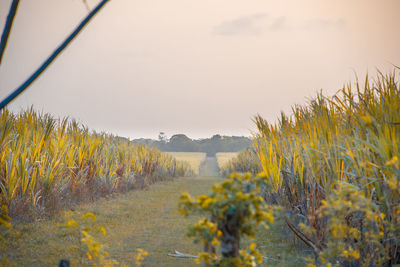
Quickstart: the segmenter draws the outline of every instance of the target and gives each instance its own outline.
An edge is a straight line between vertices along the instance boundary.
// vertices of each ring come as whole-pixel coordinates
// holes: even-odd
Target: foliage
[[[164,133],[160,133],[159,140],[145,139],[136,139],[132,141],[136,142],[140,144],[145,144],[151,146],[156,147],[162,151],[175,152],[201,152],[205,153],[210,157],[214,157],[217,152],[238,152],[250,146],[251,142],[251,138],[240,136],[222,136],[217,134],[209,138],[194,140],[190,138],[183,134],[179,134],[173,135],[168,141]]]
[[[272,209],[267,206],[263,199],[259,194],[264,183],[264,179],[259,177],[252,177],[250,174],[240,175],[236,173],[230,176],[223,182],[213,186],[211,192],[207,195],[201,195],[194,199],[187,193],[181,195],[179,205],[181,214],[186,216],[192,213],[200,213],[209,217],[204,217],[196,224],[190,227],[189,236],[193,237],[196,243],[202,242],[205,249],[204,253],[199,253],[199,261],[203,261],[209,266],[253,266],[258,262],[262,263],[262,258],[257,249],[254,243],[250,245],[249,250],[240,250],[240,241],[242,236],[255,237],[256,226],[260,224],[267,227],[267,223],[273,222]],[[217,256],[216,251],[216,246],[220,246],[221,256]]]
[[[31,108],[18,114],[14,114],[6,110],[0,112],[0,205],[7,205],[12,218],[20,216],[33,217],[53,211],[81,200],[90,200],[96,197],[145,185],[167,177],[183,176],[190,173],[189,165],[178,162],[171,156],[162,153],[157,149],[131,143],[125,139],[106,134],[92,133],[85,127],[81,126],[74,120],[62,119],[55,119],[47,114],[39,114]]]
[[[357,261],[358,253],[372,264],[381,264],[384,259],[386,264],[400,263],[399,243],[400,239],[400,167],[400,96],[398,71],[387,75],[379,74],[376,79],[371,81],[367,75],[363,86],[358,80],[353,88],[350,84],[338,92],[334,97],[328,98],[320,94],[306,106],[293,106],[293,114],[289,117],[282,113],[278,124],[271,125],[259,116],[255,119],[258,129],[255,139],[257,154],[271,190],[264,192],[272,202],[285,206],[293,226],[292,230],[312,247],[320,258],[328,260],[337,259],[341,265],[349,264],[350,257]],[[307,226],[309,231],[302,233],[296,223],[301,223]],[[357,263],[364,265],[364,258]],[[346,233],[354,238],[346,238]],[[349,187],[342,186],[347,183]]]
[[[256,175],[261,172],[261,166],[254,148],[247,148],[239,153],[235,158],[231,159],[231,160],[220,167],[221,173],[224,177],[234,172],[245,173],[249,172],[253,174],[254,175]]]
[[[89,212],[84,215],[79,217],[75,216],[70,216],[73,214],[70,212],[66,212],[66,223],[62,227],[69,230],[71,235],[76,234],[79,238],[79,245],[71,249],[78,249],[82,251],[86,254],[91,266],[102,266],[107,267],[116,266],[120,265],[120,263],[112,259],[109,254],[106,250],[107,246],[100,243],[96,237],[99,234],[106,235],[106,229],[102,226],[96,225],[96,218],[94,214]],[[141,266],[145,258],[148,254],[148,252],[141,249],[137,249],[137,255],[135,261],[136,266]]]
[[[388,239],[393,238],[388,236],[384,237],[384,229],[389,226],[389,222],[385,219],[385,215],[379,211],[378,207],[371,199],[367,198],[363,192],[353,185],[345,183],[339,183],[326,200],[322,200],[322,204],[317,212],[318,216],[327,221],[326,230],[326,234],[328,242],[326,246],[318,253],[323,264],[340,262],[346,265],[367,266],[371,263],[375,263],[379,266],[383,266],[387,259],[385,258],[384,243],[381,242],[382,239]],[[305,231],[313,231],[308,226],[301,225]]]
[[[168,154],[172,156],[178,161],[183,163],[187,163],[191,168],[191,169],[195,175],[199,175],[199,169],[201,165],[205,160],[206,159],[206,155],[205,153],[197,152],[165,152]]]

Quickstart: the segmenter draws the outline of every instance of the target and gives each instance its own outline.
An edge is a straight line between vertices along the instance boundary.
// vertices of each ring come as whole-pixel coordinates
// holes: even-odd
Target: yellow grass
[[[220,169],[223,169],[224,165],[228,164],[227,163],[238,155],[238,152],[218,152],[216,154],[218,165]]]
[[[191,166],[197,176],[199,173],[199,168],[201,164],[205,159],[206,157],[206,153],[198,152],[166,152],[169,154],[173,156],[178,161],[185,162],[189,164]]]

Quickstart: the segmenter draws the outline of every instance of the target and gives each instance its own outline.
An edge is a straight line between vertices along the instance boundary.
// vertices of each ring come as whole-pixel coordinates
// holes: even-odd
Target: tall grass
[[[356,266],[370,264],[392,264],[400,261],[400,97],[398,71],[385,75],[380,72],[374,80],[367,76],[364,82],[356,81],[355,85],[348,84],[330,99],[321,93],[306,106],[293,106],[291,117],[282,113],[278,123],[270,124],[259,115],[255,119],[258,131],[255,137],[257,153],[262,169],[262,175],[268,178],[270,200],[286,207],[290,218],[288,223],[292,230],[320,256],[326,255],[326,260]],[[333,247],[340,243],[342,247],[333,254]],[[372,214],[377,217],[371,223]],[[351,188],[342,189],[344,185]]]
[[[142,187],[146,184],[171,177],[188,175],[191,171],[189,165],[178,162],[171,156],[162,153],[157,149],[131,143],[127,140],[107,134],[92,133],[85,127],[79,125],[76,121],[67,119],[55,119],[48,114],[40,114],[31,108],[18,114],[14,114],[7,110],[2,110],[0,116],[0,204],[7,207],[12,218],[28,218],[51,213],[63,207],[68,207],[73,203],[136,187]]]
[[[224,163],[220,165],[220,171],[221,175],[225,177],[234,172],[245,173],[249,172],[254,175],[258,174],[261,170],[261,165],[258,159],[256,151],[254,147],[250,147],[238,153],[235,157]]]

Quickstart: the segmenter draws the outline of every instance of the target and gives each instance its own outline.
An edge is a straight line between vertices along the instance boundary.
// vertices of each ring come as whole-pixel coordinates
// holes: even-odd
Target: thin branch
[[[1,102],[0,103],[0,110],[4,108],[8,104],[20,94],[31,84],[36,80],[55,59],[67,46],[79,33],[86,25],[96,14],[109,0],[102,0],[87,16],[77,27],[61,44],[48,58],[26,81]]]
[[[286,222],[289,227],[296,236],[300,239],[308,246],[313,249],[313,250],[316,254],[320,249],[305,235],[300,231],[291,223],[286,219]]]
[[[19,0],[13,0],[7,17],[6,19],[6,23],[3,31],[0,43],[0,66],[1,64],[3,55],[5,51],[7,45],[9,34],[10,34],[14,18],[16,14],[18,8],[19,2]]]

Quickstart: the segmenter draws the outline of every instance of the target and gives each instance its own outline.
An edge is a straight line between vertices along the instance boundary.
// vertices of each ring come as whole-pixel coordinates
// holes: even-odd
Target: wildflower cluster
[[[89,212],[82,216],[74,215],[69,210],[66,214],[66,223],[61,226],[68,230],[70,235],[77,235],[79,238],[79,246],[70,247],[72,251],[77,249],[84,253],[92,266],[101,266],[105,267],[120,266],[126,266],[111,258],[109,252],[106,252],[107,246],[98,241],[98,234],[106,236],[106,229],[102,226],[96,224],[96,218],[94,214]],[[134,260],[136,266],[143,266],[143,262],[148,253],[147,251],[139,248],[135,259]],[[74,263],[73,259],[71,262]]]
[[[257,225],[263,225],[267,228],[269,223],[273,222],[274,218],[272,213],[272,209],[267,206],[263,199],[259,194],[264,183],[263,178],[257,177],[253,177],[249,174],[241,175],[234,173],[221,183],[214,185],[211,191],[208,195],[201,195],[195,199],[186,193],[181,196],[179,206],[181,213],[186,216],[192,213],[197,212],[208,216],[201,219],[197,224],[190,227],[189,232],[189,236],[194,237],[194,241],[203,243],[205,252],[199,254],[199,262],[203,261],[209,266],[254,266],[257,262],[262,263],[262,257],[259,253],[254,243],[250,245],[249,251],[240,250],[240,240],[243,235],[254,239],[256,233]],[[221,257],[216,254],[216,246],[220,246]]]
[[[95,237],[98,234],[106,235],[106,229],[103,227],[95,224],[96,218],[93,213],[87,213],[83,216],[77,217],[72,218],[72,212],[66,212],[66,223],[62,226],[67,229],[71,230],[70,234],[78,234],[79,238],[79,246],[71,248],[74,249],[79,249],[85,253],[88,259],[92,265],[97,266],[114,266],[118,265],[118,262],[109,258],[109,254],[106,250],[106,246],[97,241]]]
[[[365,196],[365,193],[355,186],[347,183],[338,183],[337,186],[322,204],[317,212],[319,217],[323,218],[327,222],[326,229],[326,233],[327,243],[319,253],[319,259],[322,264],[331,264],[340,263],[344,265],[368,266],[373,263],[378,266],[384,265],[387,260],[384,249],[384,245],[381,241],[384,237],[384,230],[389,224],[384,214],[380,212],[379,207],[370,199]],[[303,224],[301,226],[306,232],[308,227]]]

